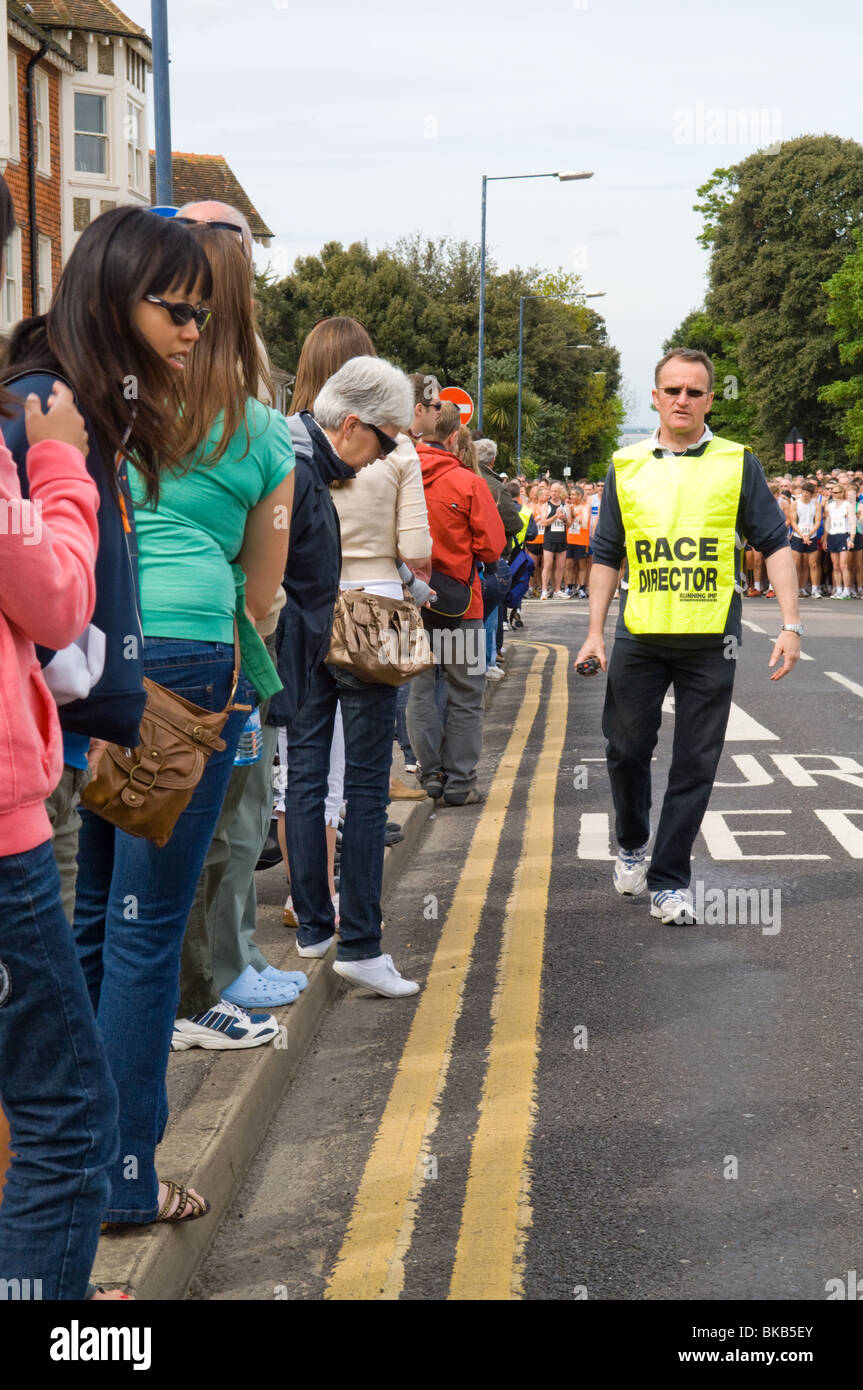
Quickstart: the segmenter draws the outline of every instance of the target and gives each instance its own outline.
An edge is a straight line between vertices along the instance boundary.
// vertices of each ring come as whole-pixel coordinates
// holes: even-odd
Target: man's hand
[[[602,635],[594,636],[588,635],[574,660],[576,666],[590,657],[594,657],[599,661],[600,667],[604,673],[607,669],[607,664],[604,640]]]
[[[777,638],[768,664],[770,669],[775,666],[780,656],[784,658],[782,667],[774,672],[769,679],[773,681],[779,680],[790,672],[799,659],[800,655],[800,639],[797,633],[782,631]]]

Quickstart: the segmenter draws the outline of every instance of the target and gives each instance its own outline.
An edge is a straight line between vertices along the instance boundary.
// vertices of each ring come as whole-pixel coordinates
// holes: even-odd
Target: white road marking
[[[774,777],[762,766],[755,755],[745,754],[734,754],[731,758],[746,780],[738,782],[726,782],[716,781],[713,786],[722,788],[761,786],[773,784]]]
[[[786,831],[777,829],[749,830],[732,829],[726,822],[725,817],[733,815],[760,816],[793,814],[789,808],[776,808],[772,810],[731,809],[723,811],[707,811],[700,828],[713,860],[830,860],[831,855],[794,853],[745,855],[736,841],[740,838],[754,836],[785,837]]]
[[[755,623],[741,618],[741,622],[743,626],[752,631],[760,634],[767,635],[766,630]]]
[[[577,853],[579,859],[607,861],[613,861],[617,856],[610,853],[610,816],[606,813],[581,813]]]
[[[863,810],[856,809],[848,812],[841,810],[815,810],[815,814],[835,837],[852,858],[863,859],[863,831],[853,823],[850,817],[854,815],[863,815]]]
[[[824,674],[835,681],[848,689],[858,696],[863,698],[863,686],[852,681],[840,673],[831,671],[825,671]]]
[[[724,742],[765,740],[780,741],[779,737],[746,713],[740,706],[732,701]],[[673,696],[667,694],[662,706],[663,713],[674,714],[675,710]]]
[[[859,789],[863,789],[863,766],[853,758],[846,756],[822,754],[803,754],[797,755],[781,754],[770,757],[779,770],[794,787],[817,787],[816,778],[820,776],[835,778]],[[802,759],[819,759],[833,766],[804,766]]]

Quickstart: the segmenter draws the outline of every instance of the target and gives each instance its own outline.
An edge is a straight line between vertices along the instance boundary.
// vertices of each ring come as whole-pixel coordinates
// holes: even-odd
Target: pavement
[[[179,1226],[164,1223],[109,1233],[99,1241],[93,1280],[106,1288],[119,1288],[140,1300],[182,1300],[261,1142],[288,1084],[299,1068],[331,1003],[346,987],[331,968],[335,948],[322,960],[300,958],[295,950],[296,932],[281,925],[286,883],[282,867],[257,872],[258,918],[256,941],[270,963],[283,970],[305,970],[309,984],[294,1004],[273,1010],[282,1030],[272,1044],[239,1051],[207,1051],[197,1048],[171,1055],[168,1071],[170,1121],[158,1155],[160,1176],[192,1187],[211,1201],[211,1211],[206,1218]],[[434,808],[433,800],[398,800],[390,804],[388,818],[401,824],[405,840],[385,850],[383,901],[396,886]],[[399,755],[394,759],[393,774],[412,785],[415,779],[404,775]]]

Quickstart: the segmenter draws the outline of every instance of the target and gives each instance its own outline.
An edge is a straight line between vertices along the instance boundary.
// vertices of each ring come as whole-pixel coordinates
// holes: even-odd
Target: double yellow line
[[[522,704],[476,829],[362,1178],[343,1244],[324,1296],[336,1300],[398,1299],[404,1285],[404,1260],[411,1244],[432,1136],[436,1128],[472,952],[514,786],[530,730],[539,712],[543,671],[552,652],[555,658],[543,745],[531,781],[523,846],[507,908],[497,975],[489,1060],[472,1153],[450,1292],[453,1299],[519,1298],[521,1291],[521,1258],[530,1218],[527,1165],[532,1128],[542,961],[553,833],[555,791],[565,736],[567,709],[567,649],[560,646],[540,646],[531,662]]]

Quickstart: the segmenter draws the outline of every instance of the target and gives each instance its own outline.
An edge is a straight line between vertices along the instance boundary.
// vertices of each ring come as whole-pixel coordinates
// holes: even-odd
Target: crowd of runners
[[[863,598],[863,472],[839,469],[826,472],[820,468],[810,475],[769,475],[769,487],[785,517],[798,575],[800,598],[848,600]],[[539,599],[588,599],[593,535],[598,524],[604,481],[579,480],[530,482],[523,476],[519,477],[519,502],[532,510],[537,535],[525,545],[536,564],[526,598]],[[775,598],[761,554],[745,544],[742,569],[746,597]]]

